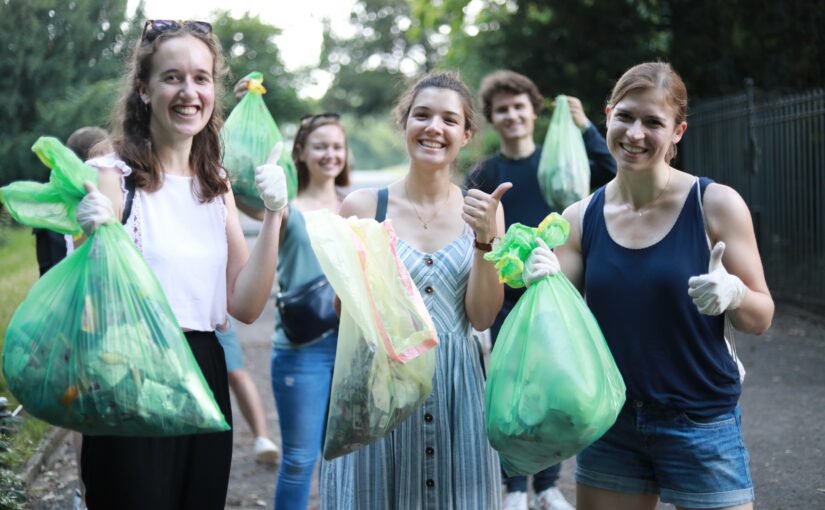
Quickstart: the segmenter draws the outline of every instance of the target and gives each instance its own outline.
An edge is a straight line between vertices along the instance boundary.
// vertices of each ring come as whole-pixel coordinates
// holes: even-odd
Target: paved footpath
[[[825,320],[809,318],[788,307],[780,307],[772,329],[762,337],[737,336],[737,348],[748,371],[741,403],[746,440],[751,454],[751,469],[760,510],[825,509],[825,373]],[[233,402],[235,430],[233,461],[227,506],[231,509],[271,509],[277,468],[256,464],[252,458],[250,431]],[[274,309],[271,302],[262,316],[254,325],[237,325],[247,367],[258,387],[266,410],[271,438],[280,443],[277,420],[269,382],[269,335],[272,330]],[[71,494],[76,484],[76,470],[68,439],[52,457],[49,464],[36,480],[31,489],[34,510],[66,510],[71,508]],[[574,460],[564,462],[560,486],[570,500],[574,502],[575,490],[572,475]],[[317,508],[317,485],[314,485],[311,509]],[[660,505],[661,509],[673,508],[668,505]]]

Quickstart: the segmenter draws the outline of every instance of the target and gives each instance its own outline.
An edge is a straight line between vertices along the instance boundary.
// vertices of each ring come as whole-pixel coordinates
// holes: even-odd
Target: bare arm
[[[581,247],[581,233],[580,216],[582,208],[586,208],[589,197],[581,201],[577,202],[570,206],[563,212],[563,216],[570,224],[570,228],[568,240],[565,244],[555,248],[554,252],[559,260],[559,263],[562,271],[571,283],[584,295],[584,284],[583,261]]]
[[[122,218],[123,202],[123,195],[121,187],[122,173],[119,169],[113,168],[100,168],[98,172],[97,189],[111,201],[115,218],[118,222]],[[85,232],[73,238],[73,244],[75,249],[81,246],[87,239]]]
[[[484,252],[474,248],[472,265],[465,298],[465,309],[471,324],[476,330],[481,331],[490,328],[502,306],[504,294],[503,286],[499,281],[497,272],[493,263],[483,259]],[[503,206],[498,209],[496,216],[496,222],[498,229],[496,235],[500,237],[505,229]]]
[[[277,266],[280,233],[283,211],[273,212],[266,209],[258,237],[250,255],[241,227],[233,194],[231,190],[224,196],[227,212],[228,261],[227,266],[227,292],[228,312],[243,323],[252,323],[259,317],[265,306],[270,295]]]
[[[103,194],[109,198],[112,204],[116,219],[120,221],[124,205],[123,200],[123,194],[121,186],[122,178],[122,174],[121,170],[114,168],[99,168],[97,187]]]
[[[465,308],[469,321],[476,330],[484,330],[491,326],[502,306],[504,293],[493,263],[484,260],[482,251],[474,248],[473,261],[465,297]],[[503,206],[500,206],[500,197],[513,186],[509,182],[501,184],[492,194],[487,194],[477,189],[470,190],[467,194],[462,217],[474,231],[478,240],[484,243],[491,242],[493,238],[502,236],[505,229]]]
[[[762,334],[770,327],[774,312],[774,304],[764,277],[764,272],[755,237],[751,215],[746,203],[736,191],[726,185],[712,184],[707,188],[703,201],[709,235],[713,246],[717,241],[724,241],[726,248],[721,262],[729,273],[737,276],[745,285],[746,291],[741,303],[736,309],[727,311],[732,323],[737,329],[752,334]]]

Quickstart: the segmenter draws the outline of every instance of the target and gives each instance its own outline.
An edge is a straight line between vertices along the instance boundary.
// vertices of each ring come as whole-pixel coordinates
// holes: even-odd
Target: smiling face
[[[515,94],[504,92],[499,92],[491,99],[490,117],[492,125],[502,139],[506,141],[513,141],[533,137],[535,120],[537,116],[527,93]]]
[[[326,124],[312,131],[307,137],[300,155],[300,161],[306,164],[310,181],[317,182],[335,179],[344,169],[346,162],[346,139],[342,129],[336,124]]]
[[[405,136],[408,154],[413,162],[427,166],[440,167],[449,166],[456,158],[460,150],[471,139],[471,132],[466,127],[464,107],[461,95],[455,91],[443,88],[429,87],[419,91],[412,102],[405,124]]]
[[[616,105],[610,105],[606,108],[607,118],[607,143],[610,152],[616,160],[620,168],[627,170],[651,168],[662,163],[670,164],[666,156],[671,146],[680,140],[687,126],[686,122],[676,123],[675,109],[668,101],[665,93],[659,89],[649,88],[629,92]]]
[[[214,60],[206,44],[191,35],[177,36],[162,42],[152,57],[152,63],[148,83],[141,83],[139,89],[141,99],[151,105],[150,131],[154,139],[174,140],[191,138],[204,129],[213,114],[215,102],[215,89],[213,77]]]

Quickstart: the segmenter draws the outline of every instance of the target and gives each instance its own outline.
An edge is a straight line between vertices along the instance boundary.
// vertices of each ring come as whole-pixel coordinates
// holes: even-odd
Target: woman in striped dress
[[[450,178],[451,167],[460,150],[470,139],[477,128],[470,92],[454,73],[438,72],[422,78],[400,100],[395,110],[397,122],[402,127],[410,160],[410,170],[403,179],[382,190],[362,189],[346,197],[340,215],[391,219],[399,240],[398,251],[421,293],[437,328],[439,341],[432,394],[417,411],[384,438],[353,453],[321,464],[321,509],[383,510],[388,509],[488,510],[501,507],[499,462],[485,435],[483,400],[483,375],[478,348],[470,334],[470,325],[482,331],[491,325],[501,305],[504,293],[493,266],[482,258],[493,239],[503,231],[503,213],[498,200],[511,185],[505,182],[491,195],[472,189],[465,198]]]

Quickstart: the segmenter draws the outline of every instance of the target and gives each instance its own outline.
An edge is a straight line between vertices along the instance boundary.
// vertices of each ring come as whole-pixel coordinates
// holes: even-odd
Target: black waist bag
[[[298,288],[279,293],[277,297],[277,304],[280,314],[280,323],[289,341],[298,344],[307,343],[338,327],[339,319],[333,308],[334,292],[326,277],[322,275]]]

